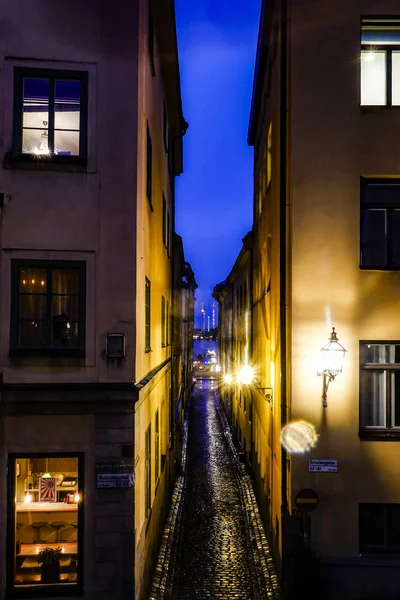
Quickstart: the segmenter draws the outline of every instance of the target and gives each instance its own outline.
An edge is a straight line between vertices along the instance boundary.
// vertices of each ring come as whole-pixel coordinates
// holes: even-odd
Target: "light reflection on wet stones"
[[[175,501],[171,512],[176,516],[168,521],[169,534],[165,533],[154,580],[151,598],[180,600],[199,599],[250,600],[279,599],[278,583],[270,552],[262,527],[250,481],[243,468],[237,459],[221,410],[216,403],[217,386],[207,379],[199,382],[192,403],[187,449],[185,474],[174,490]]]

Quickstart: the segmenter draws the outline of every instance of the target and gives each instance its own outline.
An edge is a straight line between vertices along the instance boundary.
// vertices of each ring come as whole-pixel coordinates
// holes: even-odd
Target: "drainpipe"
[[[174,378],[175,368],[175,325],[171,330],[170,334],[171,336],[171,375],[170,398],[170,450],[173,450],[175,445],[175,392]],[[172,204],[171,227],[173,234],[175,233],[175,141],[180,138],[183,138],[187,131],[189,125],[182,116],[180,132],[171,137],[170,151],[172,152],[172,161],[173,176],[171,184],[172,192]],[[173,238],[171,241],[171,290],[172,294],[171,301],[171,311],[173,317],[175,306],[175,256]],[[169,478],[168,486],[170,491],[171,478]],[[172,323],[176,324],[174,318]],[[171,474],[171,465],[169,471]]]
[[[280,128],[280,312],[281,346],[280,356],[281,368],[281,427],[287,423],[287,357],[286,353],[287,335],[286,306],[287,301],[286,292],[286,261],[287,257],[286,234],[287,220],[286,216],[287,194],[287,105],[288,98],[287,87],[288,66],[287,65],[288,55],[287,0],[281,0],[281,69],[280,73],[281,81]],[[284,573],[285,567],[284,555],[285,551],[285,543],[284,534],[288,511],[287,486],[287,453],[281,445],[281,458],[282,472],[281,491],[282,567],[282,581],[285,581]]]

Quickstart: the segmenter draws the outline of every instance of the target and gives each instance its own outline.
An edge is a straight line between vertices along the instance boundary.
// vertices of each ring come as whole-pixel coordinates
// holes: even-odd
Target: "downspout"
[[[170,450],[173,450],[175,443],[175,426],[174,422],[175,418],[175,387],[174,383],[175,367],[175,319],[172,320],[174,325],[171,329],[171,353],[170,357],[171,361],[171,381],[170,404]],[[171,142],[172,162],[171,167],[173,170],[173,176],[171,184],[172,190],[172,202],[171,229],[174,235],[175,233],[175,161],[175,143],[178,138],[183,138],[187,131],[189,125],[182,116],[181,127],[180,132],[171,137]],[[171,308],[172,316],[174,316],[175,310],[175,252],[174,250],[173,235],[171,235],[171,290],[172,294],[171,303]]]
[[[286,236],[287,218],[286,214],[287,194],[287,103],[288,96],[287,91],[287,83],[288,69],[287,65],[288,53],[287,46],[288,42],[287,19],[287,0],[281,0],[281,68],[280,72],[281,82],[280,133],[280,317],[281,339],[280,355],[281,369],[281,427],[287,423],[287,356],[286,352],[287,336],[286,303],[287,298],[286,281],[286,263],[287,259]],[[281,503],[282,569],[282,581],[285,582],[284,571],[285,566],[284,555],[285,551],[284,534],[288,510],[287,487],[287,452],[281,445],[281,463],[282,467],[281,494]]]
[[[254,320],[253,293],[253,286],[254,276],[253,272],[254,262],[254,234],[252,229],[251,236],[252,234],[250,246],[245,244],[246,238],[244,238],[244,246],[250,254],[250,267],[249,296],[250,318],[250,339],[249,348],[250,364],[254,364],[253,350],[254,348],[254,330],[253,326]],[[254,437],[253,400],[253,392],[251,392],[250,421],[250,441],[251,461],[250,461],[252,473],[254,473],[254,463],[253,441]]]

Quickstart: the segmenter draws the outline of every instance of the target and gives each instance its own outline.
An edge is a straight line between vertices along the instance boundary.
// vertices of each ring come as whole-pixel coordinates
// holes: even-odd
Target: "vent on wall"
[[[125,358],[125,334],[121,333],[107,333],[106,338],[106,357],[109,359],[120,359]]]

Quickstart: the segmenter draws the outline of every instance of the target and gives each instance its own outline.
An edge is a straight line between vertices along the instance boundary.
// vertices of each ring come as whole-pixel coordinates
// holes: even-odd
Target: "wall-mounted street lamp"
[[[344,347],[340,344],[334,326],[333,328],[328,343],[321,349],[322,367],[322,371],[316,374],[323,377],[323,382],[322,403],[323,407],[327,407],[327,395],[329,383],[334,380],[338,373],[341,373],[343,369],[344,359],[346,351]]]
[[[255,390],[260,391],[263,396],[268,402],[272,402],[272,387],[262,387],[259,382],[255,378],[255,372],[253,368],[249,365],[245,365],[238,370],[235,379],[232,374],[226,373],[224,376],[224,383],[229,385],[236,381],[236,383],[247,386],[251,386],[251,389]]]

